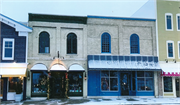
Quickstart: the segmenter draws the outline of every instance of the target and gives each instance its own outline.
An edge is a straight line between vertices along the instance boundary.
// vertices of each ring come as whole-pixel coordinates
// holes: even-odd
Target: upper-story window
[[[101,52],[104,53],[111,53],[111,38],[110,34],[105,32],[105,33],[102,34],[101,39]]]
[[[173,29],[173,17],[171,13],[166,13],[165,16],[166,30],[168,31],[172,31]]]
[[[133,54],[139,54],[140,53],[139,49],[140,51],[139,46],[139,36],[136,34],[132,34],[130,37],[130,53]]]
[[[172,41],[167,41],[167,58],[174,58],[174,42]]]
[[[50,37],[48,33],[46,32],[41,32],[39,36],[39,53],[50,53],[50,38],[48,37]]]
[[[180,60],[180,41],[178,41],[178,57]]]
[[[8,38],[3,38],[3,55],[2,59],[5,60],[14,60],[14,39]]]
[[[177,31],[180,31],[180,14],[176,14],[176,18],[177,22],[176,21],[177,27]]]
[[[69,33],[67,36],[67,54],[77,54],[77,38],[76,34],[72,33]]]

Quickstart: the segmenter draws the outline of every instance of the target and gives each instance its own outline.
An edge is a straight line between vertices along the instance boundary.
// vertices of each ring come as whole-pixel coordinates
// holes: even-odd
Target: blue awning
[[[161,69],[158,62],[158,57],[154,56],[122,56],[106,55],[88,55],[88,70],[112,70],[129,71],[161,71]]]

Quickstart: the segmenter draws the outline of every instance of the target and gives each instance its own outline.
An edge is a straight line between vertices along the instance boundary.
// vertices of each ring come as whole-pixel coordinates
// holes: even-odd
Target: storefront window
[[[68,72],[69,84],[69,91],[68,95],[73,96],[82,96],[83,94],[83,73],[81,72],[70,72],[69,74]]]
[[[9,77],[9,88],[8,92],[16,92],[18,94],[22,93],[23,80],[22,79],[24,78],[19,77],[21,78],[15,77]]]
[[[101,71],[101,90],[104,91],[117,91],[118,89],[118,75],[117,71]]]
[[[172,77],[164,77],[164,92],[172,92]]]
[[[45,97],[47,92],[47,77],[46,72],[33,72],[32,75],[32,96],[40,96]]]
[[[137,73],[137,87],[138,89],[136,90],[141,91],[152,91],[153,89],[154,84],[153,83],[153,72],[147,71],[149,72],[139,71]]]
[[[4,82],[2,78],[1,80],[1,84],[0,97],[4,96],[3,95],[3,83],[4,85],[3,81]]]

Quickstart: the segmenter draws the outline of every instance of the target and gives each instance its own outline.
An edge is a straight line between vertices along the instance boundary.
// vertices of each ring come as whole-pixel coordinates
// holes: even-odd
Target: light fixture
[[[168,59],[165,59],[166,63],[168,63]]]
[[[85,73],[84,79],[86,80],[87,79],[86,72]]]
[[[174,63],[176,63],[176,59],[173,59]]]
[[[57,56],[54,56],[53,59],[57,58],[55,57],[60,58],[60,55],[58,50],[57,52]],[[64,57],[61,58],[64,59]]]

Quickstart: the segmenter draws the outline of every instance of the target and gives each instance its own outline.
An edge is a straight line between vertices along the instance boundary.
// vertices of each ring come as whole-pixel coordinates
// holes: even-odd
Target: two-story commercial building
[[[87,34],[87,17],[73,16],[61,16],[55,15],[33,14],[29,14],[29,23],[28,21],[29,26],[33,28],[33,32],[29,34],[28,49],[29,47],[28,56],[28,71],[27,88],[27,97],[34,98],[38,97],[51,98],[57,98],[71,96],[76,96],[87,97],[87,82],[86,78],[87,66],[87,54],[86,56],[87,50],[87,42],[86,38]]]
[[[158,88],[158,76],[161,72],[161,69],[158,63],[157,51],[156,42],[156,24],[155,19],[130,18],[112,17],[92,16],[88,16],[87,25],[87,44],[88,76],[88,97],[93,97],[116,96],[114,97],[121,96],[150,96],[155,97],[159,95]]]
[[[0,39],[1,37],[0,46],[0,79],[1,83],[0,98],[3,100],[15,100],[15,94],[21,94],[22,97],[22,94],[25,100],[26,94],[26,71],[28,63],[27,62],[27,57],[28,47],[27,49],[28,43],[28,32],[32,32],[32,29],[2,14],[0,14]]]
[[[176,1],[174,0],[170,1],[170,0],[158,0],[156,1],[157,7],[157,31],[158,45],[158,49],[159,63],[162,69],[162,77],[159,78],[160,86],[160,95],[164,97],[179,97],[180,95],[180,71],[180,13],[179,9],[180,1]]]

